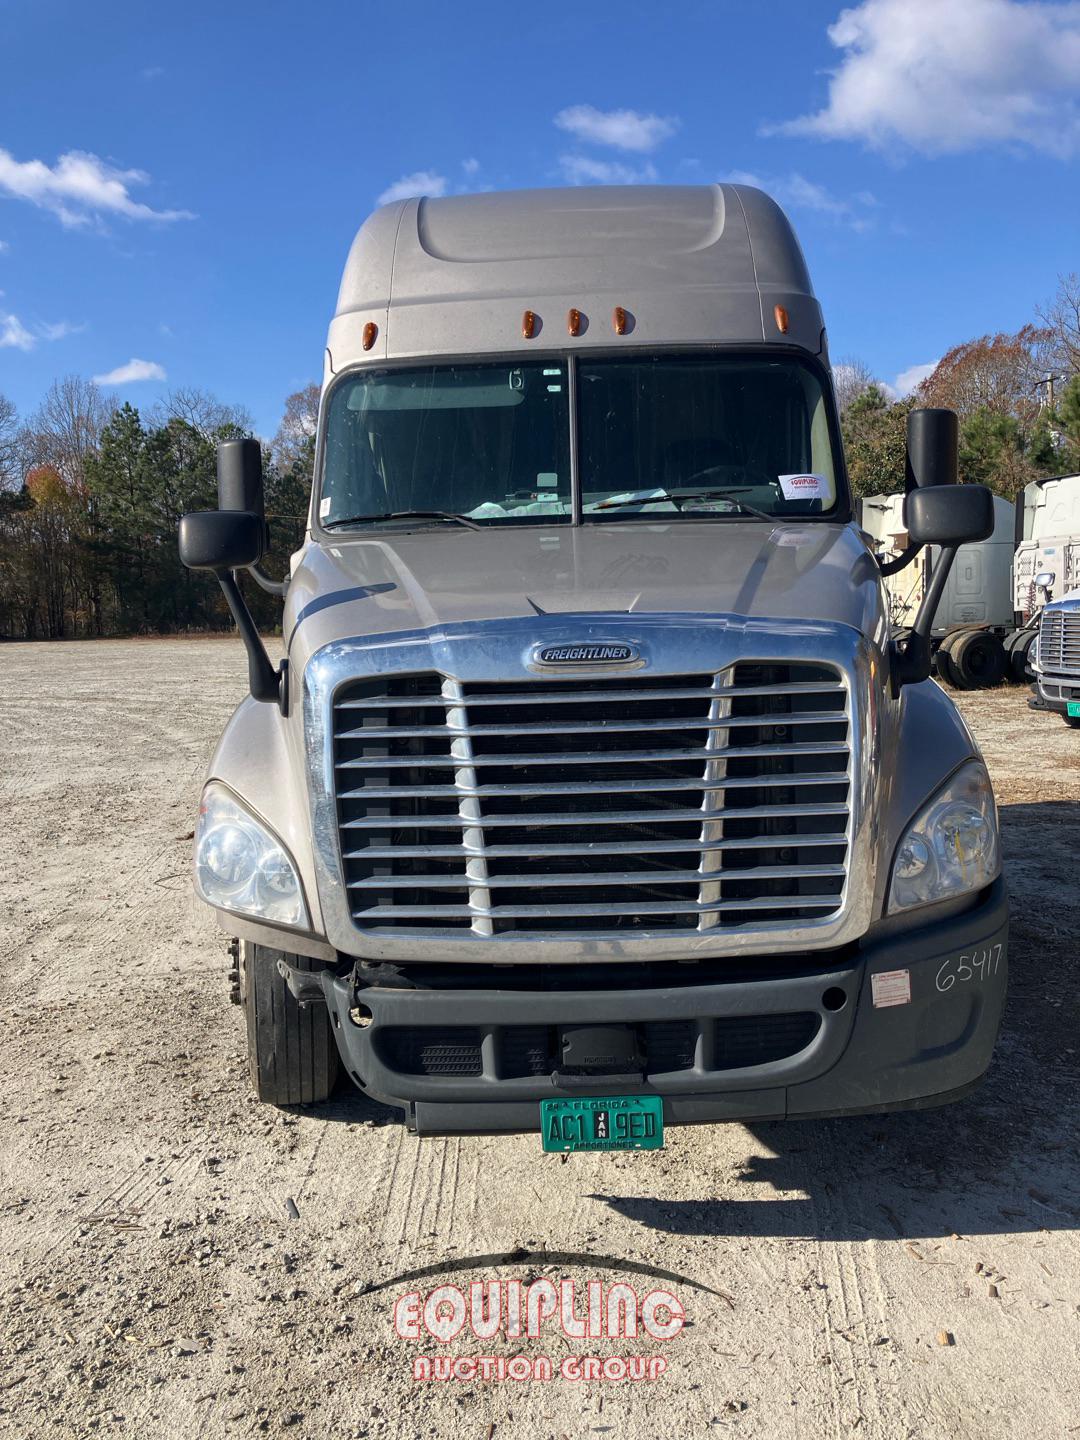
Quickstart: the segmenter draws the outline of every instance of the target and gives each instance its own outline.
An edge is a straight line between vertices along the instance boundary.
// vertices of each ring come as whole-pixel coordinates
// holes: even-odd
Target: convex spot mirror
[[[911,546],[933,544],[949,547],[988,539],[994,530],[994,510],[991,492],[983,485],[956,485],[952,483],[915,489],[906,496],[904,506],[905,525]]]
[[[190,569],[204,569],[218,572],[242,568],[256,564],[263,555],[265,527],[261,516],[251,511],[228,510],[190,513],[182,517],[179,527],[179,550],[182,563]]]

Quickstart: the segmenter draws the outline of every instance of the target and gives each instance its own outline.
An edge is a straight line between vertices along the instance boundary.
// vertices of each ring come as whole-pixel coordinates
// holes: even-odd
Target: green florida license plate
[[[663,1106],[661,1097],[652,1094],[618,1097],[559,1098],[541,1101],[541,1123],[543,1150],[548,1151],[609,1151],[663,1148]]]
[[[1067,713],[1070,718],[1080,718],[1080,701],[1067,701]]]

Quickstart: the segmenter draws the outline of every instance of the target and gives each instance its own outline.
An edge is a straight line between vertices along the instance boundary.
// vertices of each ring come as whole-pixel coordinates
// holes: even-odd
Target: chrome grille
[[[337,817],[346,889],[354,925],[368,934],[443,933],[467,936],[685,933],[694,935],[765,922],[801,922],[835,916],[842,906],[848,859],[851,768],[848,692],[840,671],[822,663],[740,662],[715,675],[528,680],[511,683],[464,683],[434,672],[374,677],[345,683],[335,696],[332,716]]]
[[[1042,669],[1057,674],[1080,674],[1080,610],[1053,609],[1048,607],[1043,612],[1040,625],[1039,644],[1039,663]]]

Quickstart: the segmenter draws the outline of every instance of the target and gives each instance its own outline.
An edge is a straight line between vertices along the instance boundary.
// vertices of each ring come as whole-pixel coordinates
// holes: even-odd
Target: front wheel
[[[248,1065],[253,1086],[259,1100],[280,1106],[312,1104],[330,1097],[338,1076],[339,1059],[326,1006],[319,1004],[299,1005],[276,966],[279,959],[286,959],[294,969],[311,970],[316,967],[308,958],[242,940],[239,953],[241,999],[246,1016]]]

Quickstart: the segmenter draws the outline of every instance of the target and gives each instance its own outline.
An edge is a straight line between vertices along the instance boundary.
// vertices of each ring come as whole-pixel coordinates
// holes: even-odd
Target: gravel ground
[[[1014,914],[1011,993],[1004,1032],[988,1082],[969,1100],[941,1111],[857,1120],[674,1130],[662,1153],[544,1156],[536,1136],[416,1141],[381,1109],[350,1093],[307,1112],[277,1113],[248,1095],[241,1014],[228,1001],[223,937],[192,899],[186,866],[199,785],[214,742],[244,686],[243,656],[234,640],[8,646],[3,694],[5,857],[0,874],[0,1080],[8,1097],[0,1122],[0,1431],[19,1437],[378,1436],[680,1437],[730,1432],[772,1437],[1060,1436],[1080,1430],[1080,1169],[1076,1102],[1080,1063],[1074,987],[1079,916],[1080,734],[1028,708],[1022,690],[959,696],[997,783]],[[434,1286],[456,1258],[546,1250],[616,1256],[675,1273],[689,1324],[672,1342],[579,1342],[548,1334],[540,1354],[662,1353],[668,1370],[656,1381],[413,1382],[412,1358],[440,1348],[396,1336],[392,1302],[402,1290]],[[530,1254],[503,1268],[479,1262],[457,1278],[615,1277]],[[514,1354],[513,1342],[468,1340],[460,1352]],[[433,1277],[409,1286],[394,1278],[427,1264]]]

